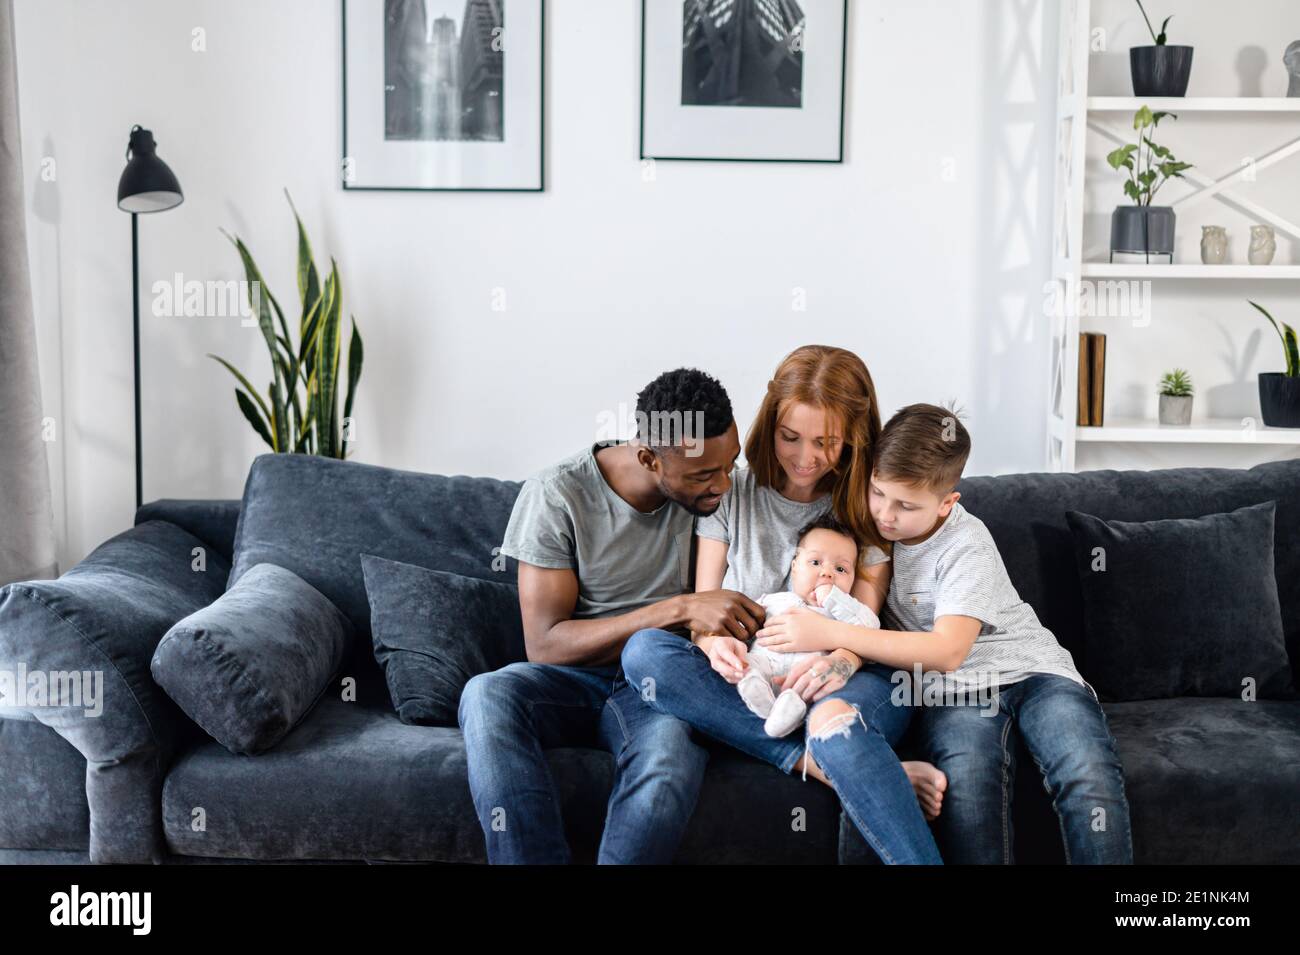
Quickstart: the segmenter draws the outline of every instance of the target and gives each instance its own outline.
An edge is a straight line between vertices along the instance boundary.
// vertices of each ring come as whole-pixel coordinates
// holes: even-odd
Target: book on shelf
[[[1106,334],[1084,332],[1079,335],[1078,362],[1078,401],[1077,422],[1079,426],[1102,426],[1104,422],[1105,364]]]

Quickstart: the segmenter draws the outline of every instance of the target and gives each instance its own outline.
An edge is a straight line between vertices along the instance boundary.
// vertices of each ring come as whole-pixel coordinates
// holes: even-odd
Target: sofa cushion
[[[1300,812],[1295,811],[1300,785],[1300,705],[1291,701],[1254,701],[1220,698],[1180,698],[1171,700],[1106,703],[1104,710],[1123,766],[1133,832],[1135,860],[1138,864],[1300,864]]]
[[[213,741],[204,741],[176,761],[164,785],[162,803],[168,842],[173,852],[186,856],[248,859],[367,860],[465,863],[486,861],[484,842],[469,791],[464,742],[459,728],[404,725],[393,712],[327,697],[274,749],[255,759],[236,757]],[[676,860],[685,863],[835,863],[839,833],[839,804],[829,787],[813,786],[719,744],[703,739],[711,754],[700,798]],[[559,748],[546,751],[559,794],[566,832],[577,862],[594,861],[613,779],[614,757],[594,748]],[[745,806],[745,825],[736,825],[736,806]]]
[[[215,602],[174,624],[156,648],[151,664],[152,677],[195,722],[234,754],[256,755],[275,745],[307,714],[333,681],[352,635],[352,625],[330,601],[291,571],[266,563],[254,566]]]
[[[526,659],[517,587],[513,583],[487,581],[367,555],[361,557],[371,615],[374,652],[385,676],[393,706],[403,722],[418,725],[457,726],[460,697],[469,678]]]
[[[90,811],[89,854],[96,863],[159,861],[163,852],[158,796],[165,768],[193,725],[150,677],[149,662],[160,639],[175,622],[219,597],[230,567],[221,556],[192,535],[169,523],[150,520],[109,539],[58,579],[9,584],[0,590],[0,670],[52,678],[59,674],[81,674],[90,693],[76,705],[43,705],[33,698],[18,707],[23,717],[48,725],[73,745],[89,763],[84,784]]]
[[[1099,471],[966,477],[958,484],[964,506],[988,525],[1015,587],[1072,656],[1084,677],[1090,677],[1090,663],[1084,648],[1082,594],[1075,566],[1073,539],[1066,522],[1065,511],[1076,510],[1107,520],[1142,521],[1175,518],[1194,518],[1272,500],[1277,502],[1274,566],[1293,677],[1300,679],[1300,588],[1294,584],[1300,577],[1300,464],[1300,459],[1261,464],[1249,469],[1185,468],[1148,471]]]
[[[230,587],[256,563],[269,562],[291,570],[330,599],[352,621],[357,637],[347,669],[371,693],[388,696],[371,648],[371,622],[360,559],[362,553],[485,580],[516,580],[517,564],[497,553],[520,483],[484,478],[423,474],[310,455],[266,453],[255,458],[246,483],[235,541]]]
[[[1291,675],[1283,633],[1273,557],[1275,501],[1199,518],[1141,522],[1107,521],[1071,510],[1065,514],[1075,540],[1075,555],[1084,598],[1086,651],[1092,683],[1105,700],[1161,699],[1182,696],[1242,696],[1245,681],[1252,680],[1257,697],[1292,696]]]

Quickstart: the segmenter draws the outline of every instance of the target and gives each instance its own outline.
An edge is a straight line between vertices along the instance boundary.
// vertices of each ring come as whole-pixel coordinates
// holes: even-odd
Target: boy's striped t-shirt
[[[1090,687],[1078,672],[1071,655],[1039,621],[1032,607],[1021,599],[1010,580],[993,538],[984,523],[956,502],[942,525],[929,538],[912,546],[896,541],[893,548],[893,575],[883,617],[887,628],[904,631],[932,631],[937,617],[960,614],[980,620],[982,629],[959,669],[944,676],[946,688],[951,690],[978,685],[1002,685],[1019,682],[1034,674],[1056,674]]]

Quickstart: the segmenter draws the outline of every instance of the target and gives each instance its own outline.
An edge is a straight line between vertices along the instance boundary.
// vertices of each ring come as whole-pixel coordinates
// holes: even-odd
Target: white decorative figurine
[[[1248,255],[1249,262],[1253,265],[1269,265],[1273,260],[1276,250],[1276,239],[1274,231],[1269,225],[1256,225],[1251,227],[1251,240]]]
[[[1201,242],[1201,257],[1204,264],[1223,264],[1227,257],[1227,238],[1225,226],[1207,225],[1203,227],[1203,236]]]

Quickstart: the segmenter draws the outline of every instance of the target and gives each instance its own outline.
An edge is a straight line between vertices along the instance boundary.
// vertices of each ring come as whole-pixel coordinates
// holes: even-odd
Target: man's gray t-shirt
[[[887,628],[909,632],[932,631],[937,617],[961,614],[981,621],[981,631],[958,670],[945,675],[945,689],[1019,682],[1035,674],[1056,674],[1088,686],[1075,667],[1071,655],[1042,624],[1031,606],[1021,599],[1011,582],[993,538],[982,521],[956,502],[942,526],[927,539],[913,546],[897,542],[893,546],[893,576],[883,616]]]
[[[649,514],[638,511],[611,488],[598,467],[594,453],[604,444],[598,443],[527,478],[514,505],[500,553],[539,567],[573,569],[577,575],[579,591],[573,619],[596,618],[621,614],[690,591],[690,561],[694,518],[687,510],[668,499]]]
[[[723,497],[715,513],[698,519],[695,532],[698,536],[727,543],[727,569],[721,588],[742,593],[756,600],[759,596],[788,590],[790,571],[801,529],[831,509],[833,499],[829,493],[811,502],[794,502],[772,488],[760,486],[748,467],[733,470],[731,488]],[[883,551],[873,546],[867,548],[862,563],[869,565],[890,560]]]

